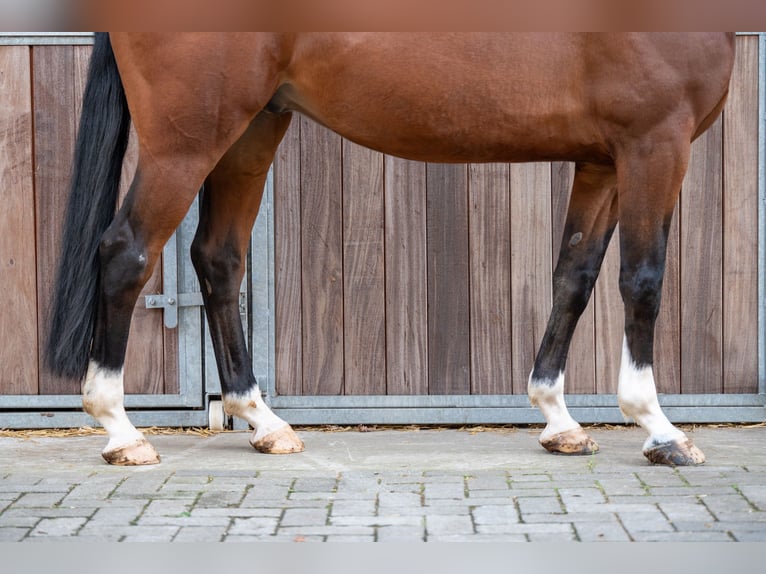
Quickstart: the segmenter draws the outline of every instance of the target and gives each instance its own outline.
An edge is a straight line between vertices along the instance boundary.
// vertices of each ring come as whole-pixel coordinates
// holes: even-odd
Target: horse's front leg
[[[625,332],[618,386],[618,401],[624,416],[633,419],[650,434],[643,447],[643,454],[653,463],[671,465],[692,465],[704,462],[704,454],[688,439],[684,433],[670,422],[659,405],[653,373],[653,355],[655,323],[659,310],[665,265],[667,239],[673,211],[685,172],[689,151],[688,140],[667,137],[655,146],[637,146],[642,150],[651,149],[650,154],[627,150],[618,163],[618,183],[620,190],[620,244],[621,254],[620,287],[625,309]]]
[[[528,385],[528,393],[531,403],[539,407],[547,424],[539,439],[543,447],[550,452],[566,454],[589,454],[598,451],[598,446],[570,415],[564,401],[564,373],[569,346],[578,320],[587,305],[609,242],[617,221],[616,181],[614,167],[588,164],[577,164],[560,253],[553,280],[553,307]]]
[[[261,113],[254,119],[245,133],[220,160],[208,179],[202,199],[199,229],[192,246],[192,259],[199,278],[222,387],[224,408],[227,413],[245,419],[254,430],[250,442],[260,452],[276,454],[299,452],[304,448],[303,442],[286,422],[273,413],[265,403],[253,374],[250,356],[246,347],[239,309],[239,294],[252,227],[260,206],[265,180],[277,146],[289,124],[290,116]]]

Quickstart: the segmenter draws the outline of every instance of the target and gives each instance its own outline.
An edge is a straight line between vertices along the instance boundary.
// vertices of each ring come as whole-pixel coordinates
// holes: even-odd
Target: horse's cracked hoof
[[[656,464],[672,466],[691,466],[705,463],[705,456],[701,450],[695,446],[691,440],[687,438],[656,445],[644,449],[643,454],[651,463]]]
[[[544,440],[540,439],[540,444],[548,451],[555,454],[578,455],[588,455],[597,453],[600,450],[598,444],[588,436],[588,435],[583,429],[578,427],[555,435]]]
[[[250,440],[251,445],[260,452],[268,454],[285,454],[302,452],[305,448],[303,441],[298,436],[289,425],[287,425],[255,441],[255,431]]]
[[[151,444],[144,437],[135,442],[119,448],[108,451],[102,453],[102,456],[107,463],[120,466],[133,466],[159,464],[160,458],[157,452]]]

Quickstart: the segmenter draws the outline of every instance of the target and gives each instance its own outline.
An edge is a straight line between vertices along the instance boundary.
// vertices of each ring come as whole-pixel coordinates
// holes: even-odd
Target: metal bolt
[[[168,304],[172,306],[173,305],[175,305],[176,301],[174,298],[168,298],[167,301]]]
[[[154,306],[155,304],[155,299],[151,297],[147,299],[147,302],[149,306]]]

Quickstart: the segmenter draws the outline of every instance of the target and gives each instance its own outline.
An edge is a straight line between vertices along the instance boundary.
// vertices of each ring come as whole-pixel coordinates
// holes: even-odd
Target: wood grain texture
[[[426,214],[426,164],[385,156],[385,258],[387,393],[395,395],[428,394],[428,312]]]
[[[301,193],[300,118],[295,116],[277,151],[274,168],[275,288],[275,384],[278,395],[302,395],[302,310],[301,301],[302,285],[301,262]]]
[[[467,168],[466,164],[427,164],[427,224],[428,276],[429,394],[470,394],[470,354],[468,227]]]
[[[342,191],[341,156],[341,137],[305,118],[301,118],[302,228],[302,262],[303,284],[302,300],[303,320],[303,393],[310,395],[339,395],[344,391],[343,323]]]
[[[654,374],[657,391],[661,393],[679,393],[681,388],[682,347],[681,332],[681,296],[682,291],[680,269],[681,271],[681,247],[679,206],[676,206],[669,231],[667,244],[666,261],[660,308],[655,327],[655,336],[653,349],[654,355]]]
[[[565,386],[565,393],[596,393],[595,362],[595,296],[591,295],[589,302],[579,320],[573,336],[566,365]],[[574,162],[552,162],[551,167],[552,245],[552,259],[554,263],[554,269],[559,256],[568,206],[574,178]]]
[[[613,394],[617,392],[618,380],[624,333],[624,309],[619,289],[619,268],[620,264],[619,247],[619,223],[608,247],[594,291],[594,299],[596,320],[595,329],[596,387],[596,392],[600,394]]]
[[[686,248],[681,251],[681,339],[681,386],[671,392],[700,393],[719,393],[723,391],[722,337],[723,333],[722,316],[723,305],[722,276],[723,239],[722,130],[723,123],[720,119],[692,145],[688,172],[683,185],[681,209],[681,242]]]
[[[35,206],[33,182],[31,82],[29,47],[0,46],[0,230],[0,292],[2,296],[2,310],[0,319],[0,394],[36,394],[38,390],[38,333],[35,255]]]
[[[724,393],[755,393],[758,389],[758,366],[757,362],[758,340],[758,305],[757,292],[758,270],[758,202],[757,179],[758,162],[757,147],[758,114],[757,105],[758,39],[755,35],[737,38],[737,53],[727,106],[724,112],[724,201],[723,216],[724,230],[723,289],[726,296],[723,313]]]
[[[512,309],[513,393],[526,394],[528,378],[552,308],[552,273],[550,165],[545,163],[532,164],[512,164],[510,169],[511,185],[511,231]]]
[[[383,155],[345,140],[343,144],[343,228],[344,344],[345,385],[344,394],[386,394],[385,308]]]
[[[62,234],[76,130],[75,62],[73,48],[69,46],[40,46],[32,48],[34,113],[35,191],[37,220],[46,224],[37,227],[38,316],[41,341],[46,338],[58,259],[60,254]],[[80,384],[78,380],[55,377],[46,369],[40,368],[40,394],[80,394]]]
[[[510,164],[470,164],[469,170],[470,319],[471,389],[472,394],[510,394],[512,390],[511,300],[510,283],[511,279],[510,226],[511,221],[510,204]]]

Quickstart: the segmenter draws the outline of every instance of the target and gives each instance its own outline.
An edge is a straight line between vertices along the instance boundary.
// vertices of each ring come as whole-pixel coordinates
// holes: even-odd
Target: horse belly
[[[540,53],[538,36],[468,35],[428,35],[389,34],[324,37],[298,49],[298,54],[275,97],[281,107],[299,111],[355,142],[386,153],[420,161],[460,162],[469,161],[529,161],[604,155],[606,150],[599,140],[597,125],[590,118],[576,59],[572,36],[559,37],[558,50]]]

